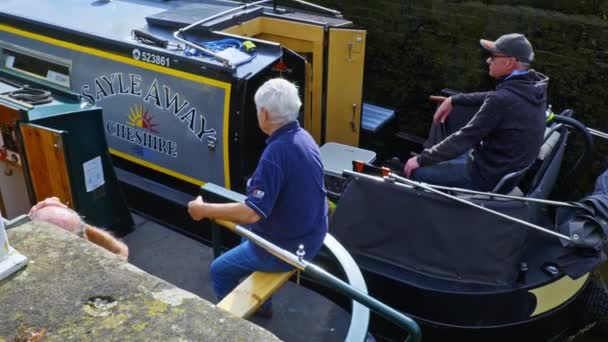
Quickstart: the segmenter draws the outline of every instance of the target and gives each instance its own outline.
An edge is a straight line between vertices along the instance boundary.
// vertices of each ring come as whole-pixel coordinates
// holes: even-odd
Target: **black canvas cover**
[[[527,239],[529,228],[444,197],[424,191],[386,182],[355,177],[339,202],[329,230],[354,256],[361,255],[431,276],[471,283],[492,284],[512,284],[516,280],[520,261]],[[532,205],[517,201],[484,203],[490,208],[525,220],[532,210]]]
[[[563,258],[567,261],[567,267],[566,272],[576,275],[583,274],[590,271],[602,263],[606,261],[608,250],[608,169],[597,178],[593,193],[576,202],[571,202],[576,208],[561,207],[556,212],[556,225],[561,233],[570,237],[571,241],[560,239],[563,245],[574,250],[572,254],[576,255],[576,257]]]

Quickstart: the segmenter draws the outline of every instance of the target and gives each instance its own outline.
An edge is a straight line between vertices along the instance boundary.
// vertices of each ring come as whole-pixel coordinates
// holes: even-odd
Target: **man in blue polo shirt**
[[[327,229],[327,212],[326,193],[323,182],[323,167],[318,146],[309,133],[300,127],[297,118],[301,104],[296,86],[283,79],[272,79],[263,84],[256,93],[254,99],[256,104],[259,128],[270,137],[266,140],[267,145],[252,177],[248,182],[246,191],[247,197],[245,203],[235,203],[223,204],[205,203],[200,196],[188,204],[188,211],[193,220],[200,220],[204,218],[223,219],[246,225],[255,233],[294,254],[300,244],[304,245],[306,259],[311,260],[321,248]],[[278,272],[286,271],[294,268],[249,241],[245,241],[215,260],[211,266],[213,288],[216,296],[220,300],[236,287],[240,279],[255,271]],[[269,317],[272,313],[270,300],[260,308],[259,313],[263,316]]]

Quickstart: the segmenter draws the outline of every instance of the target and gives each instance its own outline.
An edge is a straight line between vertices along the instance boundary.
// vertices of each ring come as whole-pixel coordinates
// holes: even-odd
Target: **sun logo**
[[[142,128],[152,133],[160,133],[154,128],[159,125],[153,123],[152,120],[153,118],[144,107],[143,105],[139,105],[135,104],[134,106],[130,108],[130,113],[128,116],[128,120],[127,124],[131,126],[136,127]]]

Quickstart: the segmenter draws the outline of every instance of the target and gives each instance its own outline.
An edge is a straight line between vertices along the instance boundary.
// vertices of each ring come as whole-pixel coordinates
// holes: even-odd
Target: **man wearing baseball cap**
[[[504,175],[527,168],[535,160],[542,144],[545,127],[546,93],[548,82],[547,77],[529,68],[534,59],[533,48],[524,35],[516,33],[502,35],[495,41],[480,39],[481,47],[491,55],[486,60],[490,76],[499,80],[495,91],[461,94],[446,98],[436,110],[433,121],[435,125],[443,124],[455,105],[470,106],[479,106],[479,109],[467,124],[438,143],[426,149],[419,155],[408,160],[403,169],[405,175],[416,180],[436,184],[486,191],[492,190]],[[472,149],[473,154],[467,153]]]

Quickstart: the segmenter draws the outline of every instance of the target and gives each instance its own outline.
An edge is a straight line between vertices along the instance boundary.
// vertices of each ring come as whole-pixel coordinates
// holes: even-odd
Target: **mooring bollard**
[[[4,279],[24,266],[27,262],[27,257],[20,254],[15,250],[9,244],[4,225],[4,221],[0,214],[0,280]]]

